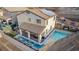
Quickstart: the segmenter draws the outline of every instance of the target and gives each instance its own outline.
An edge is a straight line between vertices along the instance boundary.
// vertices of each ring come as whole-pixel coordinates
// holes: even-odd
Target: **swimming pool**
[[[20,35],[17,35],[15,38],[19,41],[25,45],[29,46],[29,47],[34,49],[37,50],[38,50],[44,46],[42,43],[42,45],[30,39]]]
[[[42,44],[38,44],[40,43],[34,41],[34,40],[28,38],[20,35],[17,35],[15,38],[22,43],[36,50],[40,50],[39,49],[44,47],[44,45],[45,45],[49,42],[47,41],[51,39],[53,43],[54,40],[55,42],[64,38],[68,36],[69,34],[70,36],[70,32],[57,30],[53,30],[55,31],[52,31],[50,35],[48,37],[50,38],[47,38]]]
[[[70,35],[71,33],[66,31],[56,30],[51,33],[50,37],[53,41],[57,41],[62,39]]]

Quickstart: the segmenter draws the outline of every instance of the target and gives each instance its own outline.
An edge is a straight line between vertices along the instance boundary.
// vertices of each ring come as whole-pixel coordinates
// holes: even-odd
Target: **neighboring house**
[[[3,15],[7,12],[5,11],[1,8],[0,9],[0,20],[3,20],[8,18]]]
[[[0,9],[0,29],[2,29],[2,21],[5,20],[7,21],[8,19],[12,19],[10,18],[6,16],[5,17],[5,13],[7,13],[7,11],[5,9],[1,8]]]
[[[25,11],[22,13],[18,15],[17,16],[18,22],[20,29],[20,34],[21,34],[36,41],[40,43],[44,41],[44,39],[46,39],[50,32],[54,29],[55,25],[56,17],[55,13],[49,10],[47,10],[43,8],[44,9],[40,8],[42,9],[38,8],[27,8],[26,11]]]
[[[59,16],[63,16],[68,19],[79,22],[79,19],[78,21],[79,17],[79,8],[77,7],[70,7],[72,8],[68,7],[62,7],[64,8],[61,7],[55,10],[57,10],[60,12],[57,12]]]
[[[12,18],[10,17],[9,17],[6,15],[4,15],[8,13],[8,11],[3,8],[0,8],[0,20],[6,20],[6,21]]]
[[[8,23],[11,19],[12,23],[13,24],[17,24],[17,16],[15,16],[21,12],[18,12],[14,13],[9,11],[9,9],[1,8],[0,11],[0,23],[3,19],[4,20]],[[7,6],[7,8],[8,8],[8,7]]]

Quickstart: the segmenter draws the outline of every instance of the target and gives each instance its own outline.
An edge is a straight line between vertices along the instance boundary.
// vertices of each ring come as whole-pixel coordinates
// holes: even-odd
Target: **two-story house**
[[[53,11],[47,10],[44,8],[27,8],[25,9],[27,10],[22,13],[18,15],[17,16],[19,26],[20,30],[20,34],[31,39],[40,43],[44,41],[48,36],[50,33],[54,28],[55,27],[56,15]]]

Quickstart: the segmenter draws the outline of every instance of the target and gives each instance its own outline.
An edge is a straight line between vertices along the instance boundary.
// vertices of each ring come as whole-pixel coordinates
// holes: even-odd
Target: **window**
[[[47,35],[48,31],[46,28],[46,33]]]
[[[56,20],[56,17],[54,16],[53,20]]]
[[[41,23],[41,19],[37,19],[37,23],[41,24],[39,23]]]
[[[52,26],[50,26],[50,30],[52,30]]]
[[[26,11],[26,13],[30,14],[30,11]]]
[[[31,22],[31,18],[29,18],[29,22]]]
[[[48,25],[48,19],[46,22],[46,25]]]

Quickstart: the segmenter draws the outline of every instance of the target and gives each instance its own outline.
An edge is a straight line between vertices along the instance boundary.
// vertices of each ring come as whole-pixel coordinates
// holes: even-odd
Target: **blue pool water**
[[[70,33],[65,31],[54,30],[56,31],[52,32],[50,38],[55,41],[57,41],[66,37],[69,35],[70,35]]]
[[[17,40],[30,47],[37,50],[44,47],[44,44],[47,44],[48,41],[49,40],[52,39],[52,41],[57,41],[62,39],[68,36],[70,33],[65,31],[53,30],[55,31],[52,31],[50,35],[49,36],[49,37],[47,41],[43,41],[45,42],[43,44],[39,44],[39,43],[34,41],[31,39],[29,39],[23,36],[19,35],[18,35],[15,37]]]
[[[38,50],[38,49],[43,47],[45,45],[41,45],[38,43],[25,37],[20,35],[17,35],[15,38],[19,41],[28,46],[34,49]]]

